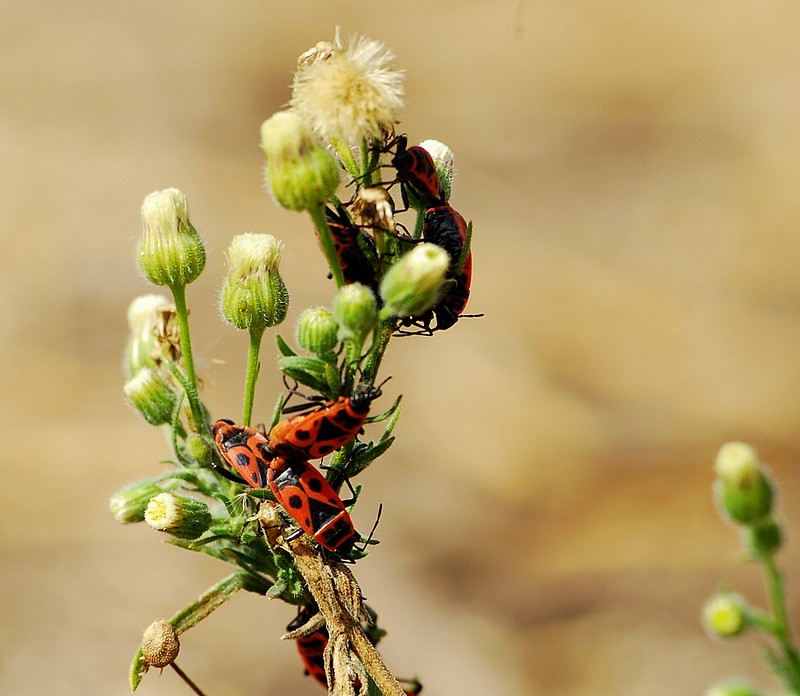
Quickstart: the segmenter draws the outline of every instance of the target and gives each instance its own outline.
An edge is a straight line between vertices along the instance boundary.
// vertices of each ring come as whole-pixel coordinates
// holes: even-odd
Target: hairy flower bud
[[[279,265],[283,244],[272,235],[266,234],[247,233],[234,237],[227,252],[228,273],[224,281],[220,297],[221,311],[226,320],[238,329],[262,329],[277,325],[284,320],[288,310],[289,294],[279,272]]]
[[[135,298],[129,306],[127,316],[129,328],[129,337],[125,353],[125,368],[127,377],[131,378],[144,367],[156,367],[157,363],[153,356],[157,351],[158,342],[154,331],[163,312],[174,305],[164,296],[156,294],[147,294]]]
[[[735,636],[743,632],[747,626],[748,622],[745,599],[738,594],[727,592],[721,592],[710,599],[703,608],[703,622],[708,632],[712,635],[724,638]]]
[[[141,650],[144,661],[148,667],[163,668],[173,663],[179,654],[180,648],[180,643],[178,635],[174,627],[167,621],[163,619],[158,619],[145,629],[142,639]]]
[[[137,258],[140,268],[147,279],[156,285],[172,287],[184,286],[195,280],[201,273],[205,265],[206,257],[205,249],[201,239],[189,220],[187,198],[179,189],[171,188],[149,194],[144,200],[141,211],[143,226],[143,235],[137,246]]]
[[[446,145],[437,140],[429,139],[418,144],[429,152],[435,164],[440,183],[444,192],[444,201],[449,200],[451,194],[454,168],[454,152]]]
[[[152,498],[145,511],[145,521],[153,528],[183,539],[195,539],[202,535],[210,526],[212,519],[208,506],[202,501],[191,498],[175,495],[167,491]]]
[[[147,422],[153,425],[163,425],[172,422],[174,411],[178,398],[170,382],[156,369],[144,367],[134,377],[126,382],[123,388],[124,395],[129,403],[140,412]]]
[[[302,312],[298,320],[296,335],[298,344],[306,350],[321,357],[330,356],[333,352],[337,344],[338,324],[332,313],[324,307],[309,307]]]
[[[362,341],[368,332],[373,329],[377,321],[377,300],[371,289],[360,283],[352,283],[341,288],[338,292],[333,303],[333,315],[339,326],[339,339],[344,340],[351,339]]]
[[[121,524],[137,523],[144,521],[144,514],[150,499],[162,492],[162,488],[148,480],[142,480],[129,485],[121,489],[111,497],[109,505],[110,511],[115,521]]]
[[[274,114],[261,125],[261,146],[266,156],[266,183],[277,203],[286,208],[299,211],[320,207],[331,198],[339,184],[340,170],[336,160],[314,136],[311,130],[299,115],[291,111],[284,111]]]
[[[381,311],[381,318],[416,316],[422,314],[434,306],[441,297],[443,286],[450,263],[448,253],[442,248],[432,243],[421,243],[402,257],[386,273],[380,285],[380,293],[385,305]]]
[[[752,524],[769,515],[772,506],[773,489],[755,450],[749,445],[738,442],[724,444],[717,457],[714,468],[717,475],[715,488],[719,504],[722,510],[732,521],[742,524]]]

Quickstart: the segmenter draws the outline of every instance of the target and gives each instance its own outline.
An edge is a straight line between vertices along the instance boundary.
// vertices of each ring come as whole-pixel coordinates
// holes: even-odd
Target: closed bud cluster
[[[152,498],[145,511],[145,521],[153,528],[182,539],[195,539],[201,536],[210,526],[212,519],[208,506],[202,501],[186,497],[178,496],[168,492],[164,492]]]
[[[752,524],[766,517],[771,512],[773,497],[773,489],[755,450],[745,443],[732,442],[724,445],[720,450],[715,463],[715,472],[717,476],[715,488],[719,504],[725,515],[735,522],[747,525]]]
[[[444,197],[445,201],[449,200],[452,191],[452,187],[454,166],[454,152],[446,145],[437,140],[429,139],[421,142],[419,145],[429,152],[434,162],[439,179],[445,195]]]
[[[226,320],[238,329],[262,329],[277,325],[284,320],[288,310],[289,294],[279,272],[279,263],[283,247],[280,241],[268,234],[247,233],[234,237],[227,252],[228,273],[223,283],[220,298],[221,311]]]
[[[307,351],[324,358],[333,354],[338,342],[337,336],[339,327],[332,313],[324,307],[309,307],[302,312],[298,320],[296,335],[298,344]]]
[[[130,524],[144,521],[144,514],[150,499],[162,492],[161,488],[149,480],[142,480],[129,485],[120,490],[111,497],[109,507],[114,520],[121,524]]]
[[[402,257],[386,273],[380,285],[380,293],[385,305],[381,311],[381,318],[417,316],[432,308],[441,298],[443,285],[450,265],[449,254],[442,248],[432,243],[420,243]]]
[[[725,638],[736,636],[743,632],[748,624],[746,605],[744,598],[737,594],[728,592],[721,592],[710,599],[703,608],[703,623],[709,633],[714,636]]]
[[[338,186],[340,178],[339,166],[331,153],[316,139],[311,130],[299,115],[291,111],[284,111],[274,114],[261,125],[261,146],[266,156],[266,183],[277,203],[285,208],[298,211],[318,208],[330,199]]]
[[[162,425],[171,423],[178,398],[170,382],[156,369],[146,367],[141,369],[134,377],[126,382],[123,388],[124,395],[129,403],[140,412],[147,422],[153,425]]]
[[[142,639],[141,650],[144,661],[148,667],[163,668],[173,663],[179,654],[180,648],[180,643],[178,635],[174,627],[167,621],[163,619],[158,619],[145,629]]]
[[[138,297],[130,304],[127,315],[129,330],[129,337],[126,349],[125,362],[126,375],[129,379],[145,367],[156,367],[157,363],[154,357],[158,350],[158,343],[156,338],[155,331],[163,312],[174,306],[164,295],[149,294]]]
[[[332,308],[334,317],[339,327],[338,337],[342,340],[350,340],[363,341],[368,332],[373,329],[377,321],[378,314],[376,298],[371,289],[360,283],[352,283],[341,288],[335,297]]]
[[[159,286],[178,287],[184,286],[194,281],[204,269],[206,258],[205,248],[198,234],[189,221],[187,198],[179,189],[171,188],[149,194],[144,200],[141,211],[143,226],[143,234],[138,244],[137,257],[140,269],[149,281]]]

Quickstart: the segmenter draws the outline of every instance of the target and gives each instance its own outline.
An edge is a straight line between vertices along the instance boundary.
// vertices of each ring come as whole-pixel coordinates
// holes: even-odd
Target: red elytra
[[[306,459],[321,458],[345,445],[360,433],[368,415],[372,401],[381,395],[381,389],[367,385],[360,385],[352,397],[342,397],[308,413],[292,417],[278,422],[269,433],[269,446],[272,451],[286,457]]]
[[[253,488],[269,488],[277,501],[304,531],[328,551],[344,554],[349,553],[360,537],[343,502],[337,493],[315,467],[305,460],[276,456],[270,451],[267,440],[262,433],[252,428],[235,424],[227,420],[219,420],[212,426],[212,432],[220,452],[228,464]]]
[[[397,172],[397,177],[403,185],[410,187],[422,198],[426,205],[431,206],[445,204],[445,194],[433,159],[428,151],[420,146],[407,147],[407,138],[404,134],[396,138],[396,151],[390,162]]]

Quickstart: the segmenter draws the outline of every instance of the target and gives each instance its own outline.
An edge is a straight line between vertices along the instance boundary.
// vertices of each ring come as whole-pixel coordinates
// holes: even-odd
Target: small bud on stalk
[[[362,342],[369,331],[373,329],[377,321],[377,301],[375,296],[369,288],[359,283],[352,283],[341,288],[333,301],[333,314],[339,326],[339,339],[344,340],[352,339],[358,342]]]
[[[145,521],[153,528],[183,539],[195,539],[199,537],[211,526],[211,516],[208,506],[202,501],[165,492],[158,495],[151,499],[145,511]]]
[[[381,282],[380,291],[384,304],[381,314],[381,318],[416,316],[422,314],[434,306],[441,297],[443,286],[450,264],[449,254],[442,248],[432,243],[422,243],[417,245],[389,269]]]
[[[155,331],[163,312],[174,306],[165,296],[156,294],[147,294],[135,298],[129,306],[127,316],[129,328],[129,338],[125,353],[125,364],[126,374],[129,379],[137,374],[144,367],[156,367],[157,363],[154,357],[158,344]]]
[[[289,294],[279,272],[279,263],[284,244],[271,235],[267,234],[246,233],[234,237],[227,252],[228,273],[224,281],[220,298],[221,311],[226,320],[238,329],[262,329],[277,325],[284,320],[288,310]]]
[[[278,204],[291,210],[302,211],[321,207],[331,198],[339,184],[340,170],[336,160],[314,136],[311,130],[299,115],[290,111],[284,111],[274,114],[261,125],[261,146],[266,156],[266,184]]]
[[[163,668],[173,663],[179,654],[180,648],[180,641],[177,633],[172,625],[164,619],[158,619],[144,630],[141,647],[143,659],[148,667]]]
[[[296,335],[298,344],[306,350],[321,357],[331,356],[338,342],[337,336],[339,327],[332,313],[324,307],[309,307],[302,312],[298,320]]]
[[[738,594],[727,592],[721,592],[710,599],[703,608],[703,623],[710,634],[719,637],[726,638],[738,635],[744,631],[748,623],[745,599]]]
[[[732,442],[724,445],[720,450],[715,463],[715,470],[717,477],[715,488],[720,506],[725,515],[735,522],[748,525],[754,523],[767,516],[771,511],[773,496],[773,489],[755,450],[745,443]]]
[[[143,522],[145,511],[151,499],[162,492],[162,488],[148,480],[142,480],[126,486],[113,495],[109,505],[111,513],[115,521],[121,524],[127,524]]]
[[[130,404],[140,412],[147,422],[153,425],[162,425],[171,423],[178,398],[171,384],[158,370],[146,367],[141,369],[134,377],[126,382],[123,388],[124,395]]]
[[[187,198],[179,189],[171,188],[149,194],[144,200],[141,211],[143,226],[143,235],[137,247],[137,258],[140,268],[147,279],[154,284],[172,288],[185,286],[194,281],[200,274],[205,266],[206,256],[205,249],[201,239],[189,220]]]

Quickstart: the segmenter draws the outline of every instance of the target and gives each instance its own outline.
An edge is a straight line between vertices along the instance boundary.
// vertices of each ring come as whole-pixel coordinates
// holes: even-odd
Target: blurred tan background
[[[751,637],[727,644],[711,643],[697,621],[701,604],[723,582],[763,602],[756,568],[741,563],[737,535],[718,520],[710,495],[712,461],[721,442],[743,438],[758,448],[781,482],[781,507],[790,527],[800,530],[800,235],[800,6],[795,2],[576,2],[572,0],[372,3],[272,2],[252,0],[114,3],[5,0],[0,31],[3,94],[0,121],[2,257],[0,561],[0,694],[126,694],[128,666],[144,626],[183,607],[229,570],[220,563],[170,548],[150,529],[117,527],[107,512],[108,496],[130,480],[157,473],[169,451],[162,437],[123,403],[121,358],[128,301],[149,289],[132,264],[141,200],[151,191],[175,185],[188,194],[194,223],[208,244],[208,271],[189,291],[195,347],[206,386],[204,396],[216,417],[239,414],[246,338],[219,323],[215,305],[224,249],[232,235],[251,230],[276,234],[288,244],[283,270],[294,302],[284,335],[303,306],[330,301],[331,291],[307,218],[277,209],[262,190],[258,126],[286,102],[295,56],[341,27],[386,41],[408,73],[404,129],[412,139],[439,138],[455,149],[458,174],[453,203],[475,225],[472,311],[486,313],[434,338],[394,341],[386,367],[388,395],[404,393],[405,409],[393,451],[359,480],[366,488],[355,519],[362,529],[382,501],[381,543],[356,572],[388,632],[381,651],[396,674],[421,677],[429,696],[464,694],[575,696],[696,694],[727,675],[748,674],[763,688],[774,688]],[[211,696],[321,693],[303,673],[293,645],[277,640],[293,611],[243,594],[186,635],[179,662]],[[795,533],[779,560],[789,571],[794,623],[800,623],[800,567]],[[267,412],[279,387],[267,339],[257,409]],[[145,677],[142,696],[189,693],[170,671]]]

